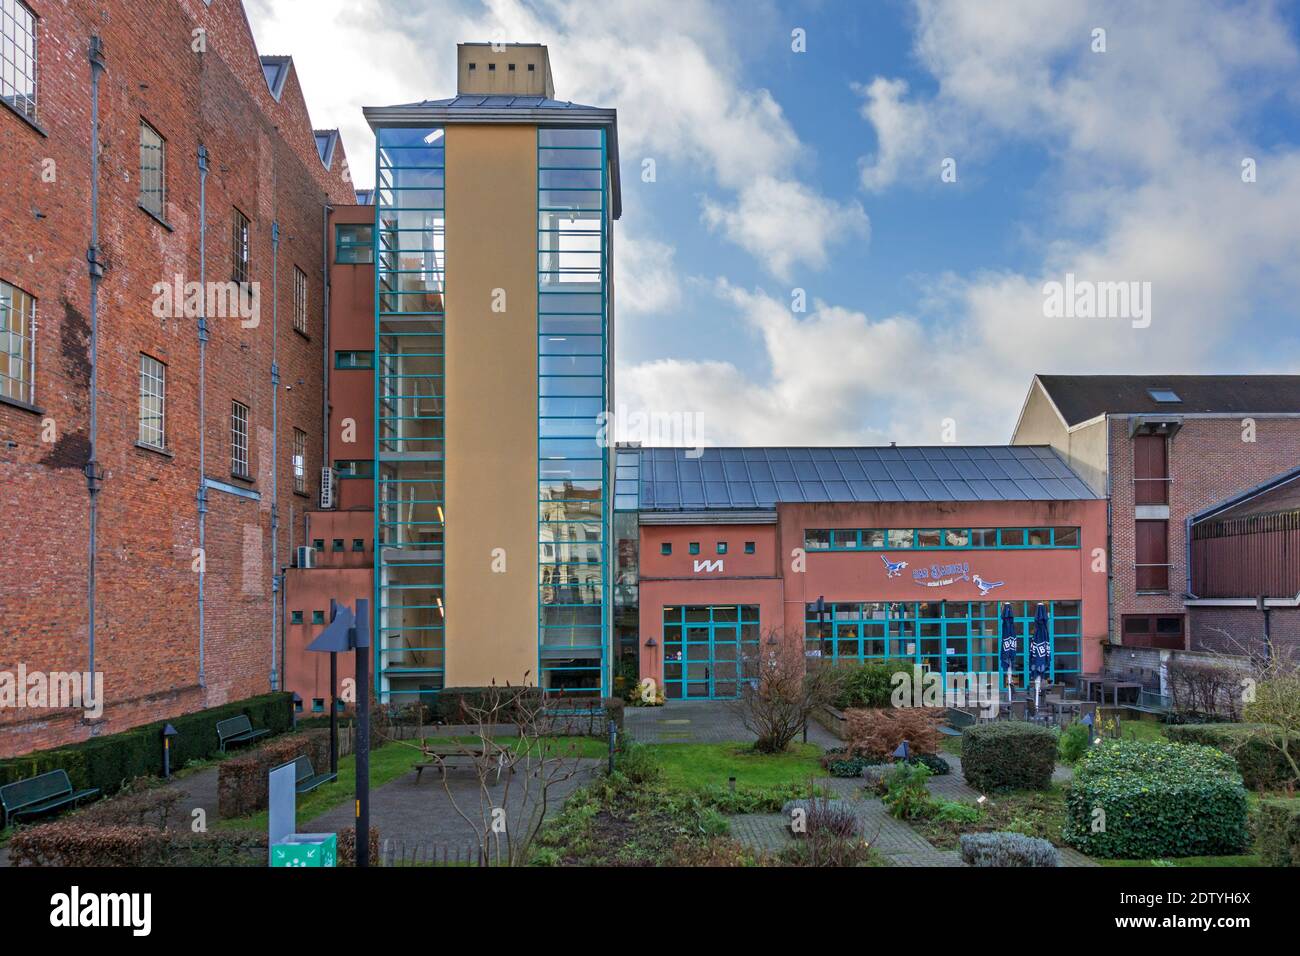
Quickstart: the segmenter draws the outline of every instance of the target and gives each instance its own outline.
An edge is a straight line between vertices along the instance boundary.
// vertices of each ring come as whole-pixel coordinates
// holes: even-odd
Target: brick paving
[[[725,701],[671,701],[660,707],[628,707],[625,712],[624,730],[639,742],[652,744],[671,743],[709,743],[752,742],[756,736],[744,727],[733,706]],[[808,740],[825,748],[836,746],[842,743],[819,724],[811,721],[808,728]]]

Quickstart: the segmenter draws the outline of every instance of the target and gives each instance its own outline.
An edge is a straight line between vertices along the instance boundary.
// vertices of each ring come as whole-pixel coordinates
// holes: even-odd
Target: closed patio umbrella
[[[1010,603],[1004,603],[1001,622],[1001,641],[1000,662],[1006,678],[1008,694],[1008,700],[1011,700],[1012,670],[1019,655],[1018,638],[1014,613]]]
[[[1051,657],[1051,644],[1049,633],[1047,612],[1044,604],[1040,602],[1037,606],[1033,628],[1033,635],[1029,644],[1030,656],[1029,668],[1031,677],[1036,678],[1035,689],[1035,707],[1037,710],[1039,693],[1043,677],[1047,676],[1050,669]]]

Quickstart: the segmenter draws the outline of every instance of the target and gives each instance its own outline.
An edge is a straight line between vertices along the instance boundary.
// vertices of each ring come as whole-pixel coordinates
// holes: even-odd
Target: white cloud
[[[795,180],[762,176],[743,186],[736,205],[728,206],[706,199],[703,205],[703,221],[760,260],[771,273],[781,280],[790,280],[797,265],[803,264],[815,269],[823,269],[828,261],[830,245],[854,236],[865,242],[869,234],[869,219],[857,202],[841,203],[830,200]]]

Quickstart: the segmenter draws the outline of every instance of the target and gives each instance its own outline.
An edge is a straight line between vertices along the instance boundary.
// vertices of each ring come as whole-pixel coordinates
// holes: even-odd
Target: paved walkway
[[[471,768],[453,767],[448,770],[446,787],[438,770],[425,770],[417,784],[414,770],[371,792],[370,811],[371,824],[380,831],[382,861],[385,865],[422,864],[447,861],[464,862],[472,858],[478,843],[475,825],[482,830],[485,813],[490,821],[490,806],[505,806],[507,826],[522,820],[540,796],[537,780],[527,783],[522,767],[511,782],[508,774],[488,787],[489,804],[485,805],[476,773]],[[571,792],[590,781],[594,769],[602,765],[600,760],[584,759],[577,761],[576,775],[553,784],[546,794],[549,812],[557,810]],[[355,811],[351,800],[299,826],[303,832],[335,832],[353,824]]]
[[[637,741],[651,744],[674,743],[721,743],[753,740],[756,735],[745,728],[733,704],[727,701],[671,701],[660,707],[626,707],[623,727]],[[842,745],[841,741],[816,722],[810,722],[808,728],[808,740],[825,748]]]

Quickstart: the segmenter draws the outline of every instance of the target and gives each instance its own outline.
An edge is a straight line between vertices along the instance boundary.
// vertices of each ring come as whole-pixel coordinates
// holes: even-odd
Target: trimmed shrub
[[[476,723],[470,712],[488,710],[495,702],[499,707],[496,720],[501,723],[511,723],[519,718],[517,708],[511,704],[522,703],[531,709],[541,708],[542,692],[539,688],[530,686],[509,687],[500,685],[494,686],[444,688],[437,696],[438,716],[442,722],[450,724],[465,724]]]
[[[9,843],[10,859],[14,866],[132,867],[151,866],[265,866],[267,859],[266,835],[253,832],[217,831],[198,833],[165,830],[146,826],[92,826],[79,819],[67,819],[18,830]]]
[[[951,773],[951,765],[941,756],[934,753],[913,753],[905,762],[923,765],[928,768],[933,776],[943,776]]]
[[[908,741],[910,750],[914,755],[938,753],[942,737],[939,727],[946,712],[936,708],[907,708],[903,709],[857,709],[848,711],[845,716],[845,736],[850,754],[876,761],[892,758],[893,753],[904,740]]]
[[[337,835],[337,852],[336,867],[352,867],[356,865],[356,827],[352,826],[340,830]],[[379,854],[380,842],[380,833],[376,827],[371,826],[369,830],[369,866],[378,866],[380,862]]]
[[[1276,867],[1300,867],[1300,799],[1274,799],[1262,801],[1256,811],[1254,827],[1255,835],[1255,848],[1265,866]]]
[[[284,736],[221,763],[218,772],[219,815],[225,820],[249,815],[267,807],[269,796],[268,772],[273,768],[302,756],[310,757],[317,773],[323,772],[329,763],[329,743],[328,732],[313,731]]]
[[[963,732],[961,763],[965,777],[972,787],[985,792],[1022,789],[1043,790],[1049,787],[1057,756],[1057,737],[1050,729],[1021,721],[1003,721],[969,727]]]
[[[0,761],[0,786],[57,769],[66,770],[73,787],[78,789],[98,787],[105,796],[116,792],[138,777],[162,775],[162,729],[170,722],[179,734],[172,739],[172,768],[180,768],[192,761],[210,758],[219,752],[216,722],[231,717],[247,714],[254,728],[268,728],[274,734],[282,733],[292,726],[290,693],[278,692],[174,717],[115,734],[93,738],[81,743]]]
[[[1048,841],[1017,833],[999,832],[963,834],[960,838],[960,849],[962,860],[970,866],[983,867],[1059,867],[1059,851]]]
[[[1207,723],[1203,724],[1186,724],[1166,727],[1165,735],[1174,742],[1200,744],[1216,748],[1234,758],[1245,785],[1252,789],[1278,789],[1300,781],[1295,781],[1289,764],[1279,749],[1264,738],[1268,728],[1260,724],[1224,723]],[[1294,757],[1300,761],[1300,739],[1291,745],[1290,749]]]
[[[840,666],[835,669],[836,691],[832,703],[835,708],[842,710],[853,708],[887,708],[892,707],[893,675],[901,671],[911,676],[915,661],[907,660],[884,660],[876,662]]]
[[[187,792],[174,786],[165,785],[163,779],[142,777],[133,781],[114,797],[90,804],[76,814],[76,820],[89,826],[150,826],[164,830],[170,817],[176,810],[177,804],[187,796]]]
[[[1094,748],[1079,761],[1066,796],[1067,818],[1063,835],[1068,844],[1092,856],[1107,858],[1152,858],[1236,854],[1248,847],[1247,794],[1232,758],[1215,749],[1199,745],[1157,742],[1111,741]]]

